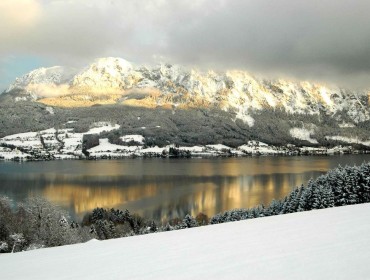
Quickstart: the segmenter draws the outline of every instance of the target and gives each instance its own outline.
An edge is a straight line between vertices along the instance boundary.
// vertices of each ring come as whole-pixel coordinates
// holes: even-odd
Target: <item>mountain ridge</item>
[[[95,105],[120,104],[132,106],[151,108],[165,107],[170,109],[183,108],[207,108],[211,107],[233,112],[237,118],[252,126],[253,122],[250,116],[252,112],[267,110],[282,110],[291,114],[299,114],[318,115],[322,112],[333,117],[339,122],[346,120],[356,123],[370,120],[370,93],[365,91],[353,91],[336,87],[329,87],[317,83],[289,81],[284,79],[270,80],[257,78],[245,71],[233,70],[222,72],[216,72],[212,71],[204,72],[166,63],[153,66],[137,65],[120,58],[109,57],[97,59],[86,67],[80,70],[58,66],[47,68],[39,68],[15,80],[4,93],[13,97],[15,101],[24,100],[36,101],[50,106],[65,107],[87,107]]]
[[[313,83],[292,81],[282,79],[272,80],[258,78],[244,71],[234,70],[223,72],[210,71],[206,72],[185,68],[179,65],[161,64],[153,66],[137,65],[120,58],[107,57],[95,60],[93,63],[81,69],[73,69],[60,66],[36,69],[17,79],[0,97],[0,138],[27,132],[39,132],[53,128],[57,131],[69,130],[82,137],[81,143],[86,150],[98,145],[100,140],[107,139],[109,144],[125,146],[121,139],[124,135],[141,135],[145,140],[145,147],[167,147],[171,144],[182,147],[217,145],[221,144],[233,149],[243,147],[252,141],[259,141],[282,150],[294,153],[298,149],[308,154],[325,152],[333,148],[339,151],[361,152],[369,150],[370,108],[369,92],[363,91],[355,91]],[[107,123],[120,126],[116,130],[93,136],[81,136],[97,123]],[[83,148],[80,144],[77,151],[81,154]],[[3,138],[5,149],[9,141]],[[55,147],[48,152],[57,153]],[[56,146],[60,142],[54,139]]]

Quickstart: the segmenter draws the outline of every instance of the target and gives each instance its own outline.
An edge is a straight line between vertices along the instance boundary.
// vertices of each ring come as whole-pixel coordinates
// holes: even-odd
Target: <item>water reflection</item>
[[[80,219],[87,212],[97,207],[128,209],[149,218],[160,220],[166,220],[175,217],[182,217],[189,212],[194,216],[201,212],[211,216],[223,211],[235,208],[250,207],[260,204],[268,204],[274,199],[283,198],[293,187],[307,182],[311,177],[315,177],[340,164],[359,164],[370,159],[369,155],[338,157],[276,157],[212,159],[168,160],[155,159],[145,160],[131,159],[116,161],[100,161],[96,162],[82,161],[64,161],[45,163],[26,163],[21,165],[13,163],[0,163],[0,194],[4,194],[18,201],[31,196],[40,195],[57,204],[69,210],[72,216]]]

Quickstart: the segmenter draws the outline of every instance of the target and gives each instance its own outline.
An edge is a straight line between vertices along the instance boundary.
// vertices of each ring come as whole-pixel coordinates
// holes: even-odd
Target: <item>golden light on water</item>
[[[162,220],[168,220],[175,217],[183,217],[188,213],[194,216],[201,212],[210,216],[228,210],[239,208],[249,208],[262,204],[267,205],[274,199],[280,199],[287,195],[294,187],[307,182],[311,177],[315,177],[331,168],[348,161],[348,157],[255,157],[257,158],[201,159],[178,160],[158,159],[132,159],[112,161],[86,161],[58,162],[48,170],[49,165],[32,164],[28,165],[32,171],[29,176],[14,180],[7,176],[0,178],[2,185],[0,189],[8,193],[13,191],[25,198],[32,196],[42,196],[54,203],[70,211],[71,215],[79,219],[96,207],[126,209],[133,213],[137,213],[149,219]],[[58,166],[58,173],[52,172]]]
[[[222,211],[238,208],[246,208],[255,206],[261,204],[268,204],[274,199],[281,198],[290,191],[292,186],[297,186],[301,179],[299,178],[292,179],[290,175],[284,175],[251,176],[238,176],[220,178],[214,181],[211,176],[203,182],[191,183],[191,178],[188,187],[179,182],[178,188],[173,182],[140,182],[122,187],[119,187],[119,183],[115,183],[115,186],[93,186],[74,184],[53,184],[46,187],[43,192],[43,196],[56,204],[66,207],[72,208],[76,216],[82,217],[84,213],[91,211],[96,207],[125,209],[142,214],[149,212],[154,212],[159,209],[162,214],[168,212],[177,205],[187,210],[191,215],[195,216],[201,212],[206,214],[212,216]]]

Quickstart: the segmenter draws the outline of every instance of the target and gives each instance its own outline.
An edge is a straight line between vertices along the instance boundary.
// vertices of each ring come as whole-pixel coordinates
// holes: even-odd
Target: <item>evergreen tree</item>
[[[281,201],[279,200],[275,200],[275,198],[265,210],[265,215],[268,216],[279,215],[281,212],[283,208],[283,205]]]
[[[313,200],[312,209],[322,209],[332,207],[334,206],[334,196],[332,190],[329,188],[319,185],[313,190],[313,194],[312,198]]]
[[[197,227],[198,225],[195,219],[195,218],[188,214],[187,214],[180,225],[178,226],[181,228],[188,228]]]

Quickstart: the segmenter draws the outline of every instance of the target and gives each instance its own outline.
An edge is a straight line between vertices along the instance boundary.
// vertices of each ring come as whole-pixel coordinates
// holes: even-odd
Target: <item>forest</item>
[[[154,109],[119,105],[96,106],[83,108],[53,108],[53,114],[48,113],[48,107],[40,103],[34,102],[8,102],[2,101],[0,105],[0,137],[18,133],[44,130],[53,127],[57,129],[73,128],[75,132],[86,132],[95,122],[107,122],[120,125],[119,130],[112,131],[101,135],[100,138],[109,138],[111,143],[120,144],[119,136],[131,134],[139,134],[145,136],[145,145],[162,147],[171,144],[186,146],[214,144],[223,144],[234,148],[244,144],[251,140],[260,141],[272,145],[280,146],[291,144],[298,146],[321,146],[332,147],[336,145],[349,145],[346,143],[327,139],[327,136],[334,136],[339,135],[351,138],[355,137],[363,140],[368,140],[368,131],[370,127],[370,121],[359,122],[352,127],[339,127],[339,122],[346,122],[351,123],[345,112],[332,116],[322,112],[318,115],[296,114],[291,114],[281,110],[272,110],[250,111],[250,116],[255,120],[252,127],[235,117],[237,112],[230,111],[226,112],[217,108],[179,109],[158,108]],[[313,129],[314,133],[313,137],[318,140],[318,144],[313,144],[304,140],[300,140],[291,136],[289,130],[296,127]]]

